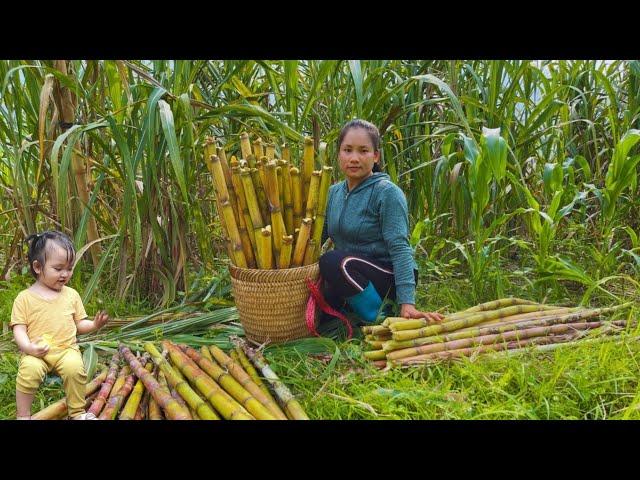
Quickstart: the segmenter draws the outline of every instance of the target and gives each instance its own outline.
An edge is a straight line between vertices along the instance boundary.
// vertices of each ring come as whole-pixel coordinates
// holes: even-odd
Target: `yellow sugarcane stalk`
[[[278,165],[278,161],[274,161],[276,164],[276,168],[275,168],[278,186],[279,198],[279,202],[282,210],[284,206],[284,182],[282,170],[282,167]],[[284,212],[282,215],[284,221]]]
[[[231,202],[230,203],[229,195],[221,164],[219,158],[215,155],[210,157],[210,162],[213,179],[215,184],[218,203],[222,214],[229,238],[232,242],[234,253],[233,259],[235,264],[241,268],[247,268],[247,260],[243,251],[242,241]]]
[[[322,171],[319,189],[316,213],[312,235],[312,239],[316,245],[316,249],[313,261],[317,261],[320,253],[318,247],[322,240],[322,235],[326,214],[328,196],[333,168],[329,166],[323,166]]]
[[[248,158],[251,154],[251,145],[250,141],[249,136],[246,132],[244,132],[240,134],[240,144],[242,159],[247,160],[248,160]]]
[[[313,171],[311,177],[309,185],[307,194],[306,207],[306,211],[305,216],[308,218],[314,218],[316,211],[318,201],[319,193],[321,171]]]
[[[270,367],[264,358],[261,353],[252,349],[244,342],[242,345],[243,349],[247,355],[256,366],[263,374],[265,378],[272,386],[284,406],[284,409],[291,420],[309,420],[301,405],[286,386]]]
[[[255,232],[247,204],[243,183],[240,176],[240,167],[235,165],[231,167],[232,175],[232,183],[236,192],[239,206],[239,211],[242,215],[251,246],[254,252],[256,251],[256,247]],[[251,255],[254,257],[254,265],[255,263],[255,255]],[[249,257],[246,258],[249,264]]]
[[[218,386],[215,381],[211,378],[203,371],[184,353],[176,346],[165,340],[162,343],[163,347],[169,351],[172,362],[207,399],[225,419],[246,420],[250,420],[254,418],[251,414]]]
[[[230,202],[231,202],[234,213],[234,217],[237,223],[239,221],[240,213],[237,207],[238,200],[232,183],[230,167],[226,157],[225,149],[221,147],[216,147],[216,154],[219,158],[228,192]]]
[[[212,361],[214,360],[207,346],[201,346],[200,351],[203,356],[209,360]]]
[[[276,161],[272,161],[268,163],[266,172],[267,180],[267,190],[271,220],[272,232],[275,258],[279,259],[282,242],[282,237],[287,233],[282,215],[276,170]]]
[[[259,162],[257,166],[260,179],[262,186],[263,190],[264,188],[265,193],[267,193],[267,185],[266,168],[268,161],[267,157],[265,156],[264,156],[259,159]],[[267,195],[267,201],[268,199],[268,193]]]
[[[311,180],[312,173],[314,170],[314,149],[313,147],[314,143],[312,137],[305,137],[304,140],[302,163],[302,199],[307,199],[309,188],[309,184]]]
[[[273,261],[272,234],[271,229],[271,225],[267,225],[267,227],[262,228],[259,237],[257,238],[258,256],[258,267],[261,269],[273,269],[274,266]]]
[[[270,395],[266,395],[259,385],[255,383],[247,372],[245,372],[239,362],[230,357],[221,349],[213,344],[209,346],[210,355],[214,357],[216,361],[232,375],[245,389],[250,392],[252,396],[266,407],[277,418],[284,420],[288,419],[282,411]]]
[[[293,235],[286,235],[282,237],[282,242],[279,259],[278,266],[279,269],[284,269],[290,267],[292,251],[293,251]]]
[[[294,231],[293,208],[291,177],[289,165],[288,161],[279,159],[278,164],[281,168],[283,189],[282,190],[282,198],[284,209],[284,219],[286,230],[288,235],[292,235]]]
[[[286,161],[289,162],[291,161],[290,156],[290,151],[289,147],[285,142],[281,147],[281,158]]]
[[[265,151],[265,155],[270,161],[275,159],[275,144],[273,143],[267,143],[266,146]]]
[[[254,250],[249,232],[253,232],[253,228],[247,228],[246,220],[243,214],[239,214],[239,221],[238,226],[242,247],[242,249],[248,268],[256,268],[256,260],[254,254]],[[237,206],[239,211],[241,211],[241,207],[239,202]]]
[[[257,198],[253,182],[251,178],[249,169],[244,169],[240,168],[240,177],[242,185],[244,189],[245,198],[250,218],[256,244],[256,249],[257,257],[259,257],[257,246],[261,234],[260,232],[264,225]],[[257,263],[260,264],[260,258],[257,258]]]
[[[142,380],[145,386],[159,407],[161,406],[168,418],[176,420],[184,420],[192,418],[188,410],[178,403],[170,394],[167,389],[162,388],[152,374],[146,371],[140,364],[132,353],[129,348],[121,344],[118,348],[120,353],[124,356],[134,372],[136,376]],[[151,419],[152,411],[152,405],[150,402],[149,409],[149,416]]]
[[[266,192],[264,187],[264,183],[262,179],[262,172],[258,168],[252,167],[250,170],[252,180],[256,194],[257,200],[263,223],[268,223],[270,218],[267,201]],[[261,164],[257,165],[260,166]]]
[[[208,360],[201,355],[195,350],[187,346],[182,346],[181,350],[205,372],[212,378],[230,395],[258,420],[276,420],[277,418],[266,406],[261,403],[231,375],[221,368],[218,364]]]
[[[315,262],[316,254],[317,254],[318,246],[313,238],[310,238],[308,241],[304,256],[303,263],[304,266],[310,265]]]
[[[262,139],[259,137],[252,142],[253,150],[253,154],[257,160],[258,159],[259,159],[265,155],[263,148],[263,144]]]
[[[145,388],[142,380],[138,379],[128,399],[119,416],[119,420],[133,420],[140,404]],[[147,362],[145,365],[145,369],[150,373],[153,369],[153,362]]]
[[[417,338],[430,336],[445,332],[457,330],[479,324],[489,320],[508,317],[516,314],[543,311],[547,309],[544,305],[519,304],[493,310],[472,312],[471,315],[447,322],[415,329],[407,330],[401,330],[392,332],[392,338],[396,341],[403,341]]]
[[[181,379],[176,373],[174,369],[164,357],[160,353],[151,342],[145,342],[144,347],[147,352],[152,356],[153,361],[160,369],[164,375],[169,385],[177,391],[190,408],[196,412],[199,418],[206,420],[219,420],[219,416],[214,412],[208,404],[201,399],[188,383]]]
[[[301,225],[295,245],[293,256],[291,263],[291,267],[298,267],[303,265],[304,260],[304,256],[306,252],[307,245],[310,237],[310,233],[312,224],[312,218],[304,218]]]
[[[302,199],[303,197],[302,182],[300,176],[299,168],[293,167],[290,170],[291,185],[293,206],[293,224],[294,230],[300,228],[303,216],[303,203]]]
[[[177,391],[168,384],[166,377],[161,370],[158,373],[158,382],[162,388],[168,390],[171,396],[183,407],[189,411],[190,416],[189,420],[199,420],[196,411],[191,408]]]
[[[231,358],[242,366],[243,370],[249,375],[253,382],[257,384],[266,396],[270,398],[275,403],[277,403],[271,393],[268,387],[263,381],[256,370],[239,345],[235,345],[235,348],[230,353]]]

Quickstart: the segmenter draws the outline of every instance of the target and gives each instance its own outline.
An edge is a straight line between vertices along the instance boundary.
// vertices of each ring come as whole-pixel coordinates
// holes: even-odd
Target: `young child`
[[[69,237],[58,231],[47,231],[27,238],[29,245],[28,257],[31,273],[36,279],[33,285],[19,293],[14,301],[10,324],[17,344],[22,353],[16,383],[17,419],[30,419],[32,402],[36,391],[48,372],[54,371],[62,378],[67,401],[69,418],[82,420],[96,419],[95,415],[84,411],[86,374],[76,338],[76,333],[84,334],[97,330],[106,324],[109,318],[105,311],[97,313],[93,321],[88,319],[80,296],[73,288],[65,286],[73,273],[75,250]]]

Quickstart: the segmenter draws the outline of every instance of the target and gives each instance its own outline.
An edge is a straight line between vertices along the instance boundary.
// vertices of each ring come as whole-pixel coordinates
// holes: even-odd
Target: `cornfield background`
[[[229,305],[227,261],[214,201],[213,184],[202,155],[205,137],[212,134],[230,153],[239,150],[239,134],[244,131],[277,144],[290,143],[294,158],[305,134],[328,143],[328,154],[337,168],[335,143],[341,124],[357,116],[372,121],[382,131],[382,166],[407,195],[413,231],[411,237],[420,269],[419,308],[457,308],[513,294],[544,302],[601,305],[639,300],[640,263],[638,173],[640,158],[640,61],[511,61],[461,60],[415,61],[295,61],[0,61],[0,260],[5,330],[14,294],[29,281],[22,239],[47,227],[66,230],[84,253],[72,281],[90,307],[107,306],[122,316],[206,299]],[[636,381],[624,388],[625,416],[640,402]],[[617,358],[637,374],[637,351],[626,345]],[[576,406],[575,416],[601,410]],[[441,384],[454,373],[448,370],[438,380]],[[293,372],[289,382],[306,378]]]

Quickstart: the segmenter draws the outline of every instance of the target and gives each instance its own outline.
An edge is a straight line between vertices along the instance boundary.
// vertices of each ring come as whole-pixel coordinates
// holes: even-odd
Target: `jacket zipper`
[[[346,204],[348,200],[349,194],[350,193],[347,189],[347,192],[344,197],[344,202],[342,210],[340,214],[339,221],[338,229],[341,236],[343,235],[342,228],[342,221],[344,213],[346,210]]]

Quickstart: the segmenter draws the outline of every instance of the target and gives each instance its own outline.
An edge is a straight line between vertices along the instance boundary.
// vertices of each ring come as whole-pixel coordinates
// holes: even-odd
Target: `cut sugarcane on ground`
[[[321,238],[333,168],[326,165],[326,144],[321,142],[317,161],[314,155],[314,140],[308,136],[304,140],[302,157],[296,166],[290,155],[289,148],[286,144],[280,147],[280,158],[276,158],[276,147],[272,144],[264,145],[260,137],[251,142],[247,133],[241,133],[240,138],[240,161],[233,155],[228,162],[224,148],[217,147],[213,138],[207,138],[204,150],[205,161],[213,179],[220,218],[226,237],[225,242],[229,257],[234,265],[241,268],[262,269],[281,269],[297,267],[317,262],[321,252]],[[316,163],[321,166],[321,170],[315,170]]]
[[[243,339],[233,339],[235,348],[228,353],[213,345],[201,347],[199,351],[191,347],[166,340],[161,342],[161,350],[152,342],[143,343],[144,353],[134,354],[128,346],[121,344],[111,358],[109,367],[100,372],[86,387],[87,410],[103,420],[132,420],[155,419],[180,420],[304,420],[309,419],[295,396],[273,371],[260,352],[250,347]],[[43,420],[65,418],[67,414],[66,400],[63,398],[33,415],[33,419]]]
[[[462,311],[446,315],[442,322],[437,323],[422,319],[408,319],[397,317],[388,317],[379,325],[363,327],[365,341],[369,348],[364,354],[365,358],[372,360],[378,367],[432,363],[437,361],[498,351],[519,349],[531,346],[579,341],[588,336],[612,334],[628,325],[628,320],[606,320],[608,315],[630,306],[630,303],[608,308],[593,309],[577,307],[564,307],[542,304],[517,298],[505,298],[481,304]]]

